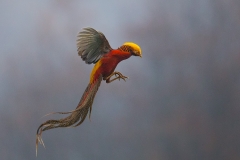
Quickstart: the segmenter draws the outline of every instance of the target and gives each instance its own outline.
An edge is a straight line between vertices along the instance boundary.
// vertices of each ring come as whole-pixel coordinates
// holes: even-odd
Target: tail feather
[[[57,120],[49,120],[41,124],[37,130],[36,147],[37,150],[38,143],[43,144],[41,137],[42,132],[50,129],[62,127],[71,127],[69,126],[75,127],[79,126],[85,119],[88,113],[89,113],[89,119],[91,114],[93,101],[96,94],[96,92],[97,92],[102,80],[102,76],[99,76],[94,82],[89,84],[86,89],[76,109],[72,111],[66,112],[59,112],[49,113],[52,114],[70,114],[70,115],[64,118]]]

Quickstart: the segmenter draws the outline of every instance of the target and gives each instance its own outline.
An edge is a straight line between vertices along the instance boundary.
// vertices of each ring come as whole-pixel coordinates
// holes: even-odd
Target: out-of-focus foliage
[[[62,118],[61,114],[42,118],[44,114],[55,111],[68,111],[75,108],[88,82],[92,66],[85,64],[77,54],[75,41],[77,33],[84,27],[90,26],[103,32],[108,39],[112,47],[116,48],[126,41],[134,41],[142,47],[143,59],[132,57],[118,66],[116,70],[131,78],[125,82],[119,81],[109,84],[102,83],[93,105],[91,121],[87,120],[78,128],[58,129],[48,131],[43,134],[46,150],[40,147],[38,159],[149,159],[153,160],[168,159],[240,159],[240,73],[240,0],[226,0],[212,1],[208,0],[154,1],[138,1],[138,3],[126,0],[113,2],[105,1],[93,2],[83,1],[21,1],[12,0],[0,2],[0,36],[0,128],[0,159],[35,159],[35,137],[37,126],[47,119]]]

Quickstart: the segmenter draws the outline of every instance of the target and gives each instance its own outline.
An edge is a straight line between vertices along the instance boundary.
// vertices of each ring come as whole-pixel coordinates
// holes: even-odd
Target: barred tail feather
[[[85,119],[88,113],[89,113],[89,119],[91,113],[93,101],[97,91],[100,85],[102,80],[102,76],[99,76],[94,82],[89,84],[86,89],[76,109],[72,111],[66,112],[54,112],[56,113],[63,114],[70,114],[70,115],[64,118],[57,120],[49,120],[41,124],[37,130],[36,139],[36,155],[37,153],[38,142],[44,146],[44,144],[41,137],[42,132],[50,129],[62,127],[68,127],[72,126],[75,127],[80,125]],[[50,113],[50,114],[54,114],[54,113]]]

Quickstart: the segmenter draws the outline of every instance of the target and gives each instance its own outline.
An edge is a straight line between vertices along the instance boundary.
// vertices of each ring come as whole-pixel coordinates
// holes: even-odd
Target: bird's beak
[[[141,57],[142,59],[142,53],[138,51],[135,51],[135,53],[134,51],[132,55]]]
[[[138,56],[142,58],[142,56],[141,52],[137,54],[139,55]]]
[[[136,55],[142,58],[142,55],[141,51],[139,52],[137,52]]]

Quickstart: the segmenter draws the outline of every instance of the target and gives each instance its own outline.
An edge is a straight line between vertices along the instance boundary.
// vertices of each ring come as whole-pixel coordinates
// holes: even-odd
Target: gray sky
[[[91,70],[93,66],[85,64],[77,54],[76,43],[76,35],[84,27],[90,26],[104,33],[113,49],[119,47],[126,41],[133,41],[141,46],[143,53],[143,58],[132,57],[120,63],[116,70],[131,78],[127,82],[119,81],[110,84],[102,83],[94,101],[91,120],[86,119],[82,125],[76,128],[60,129],[51,130],[43,133],[46,149],[40,145],[38,159],[167,159],[239,159],[240,142],[238,136],[240,132],[239,124],[240,84],[239,70],[240,66],[240,24],[239,15],[240,5],[238,0],[222,1],[214,2],[209,0],[153,1],[78,1],[74,0],[68,1],[61,0],[55,1],[21,1],[11,0],[0,2],[0,101],[0,140],[0,159],[35,159],[35,136],[37,127],[47,119],[62,118],[61,114],[40,118],[47,113],[57,111],[68,111],[75,108],[88,83]]]

